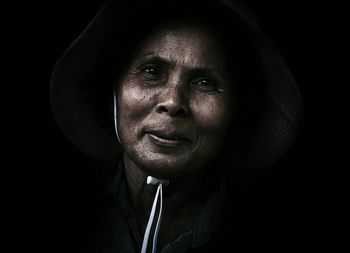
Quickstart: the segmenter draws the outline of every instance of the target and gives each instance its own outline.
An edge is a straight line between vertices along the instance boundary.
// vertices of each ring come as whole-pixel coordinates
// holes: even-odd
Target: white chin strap
[[[156,227],[154,232],[152,249],[152,253],[155,253],[156,251],[157,242],[158,234],[161,222],[162,213],[163,197],[162,193],[163,185],[167,186],[169,184],[169,180],[158,179],[154,177],[148,175],[147,180],[147,184],[156,185],[157,185],[157,190],[153,203],[151,211],[147,225],[144,236],[142,246],[141,253],[146,253],[147,249],[147,246],[155,214],[159,196],[160,198],[159,212]]]
[[[115,132],[118,140],[121,145],[121,142],[118,131],[118,127],[117,114],[117,101],[116,90],[114,90],[113,99],[114,111],[113,109],[114,113],[114,120]]]
[[[159,229],[160,228],[162,212],[163,198],[162,189],[163,185],[167,186],[169,184],[169,180],[159,179],[148,175],[147,180],[147,184],[156,185],[157,185],[157,189],[155,197],[153,203],[150,215],[145,232],[143,241],[142,246],[141,253],[146,253],[147,249],[147,246],[155,214],[159,196],[160,198],[159,213],[155,230],[153,238],[152,253],[156,253],[156,248]],[[114,90],[113,98],[114,108],[114,120],[115,132],[118,140],[121,145],[121,142],[118,131],[117,108],[117,101],[116,90]]]

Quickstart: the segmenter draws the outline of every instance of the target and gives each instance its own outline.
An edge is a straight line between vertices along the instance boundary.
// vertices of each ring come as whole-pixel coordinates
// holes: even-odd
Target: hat
[[[103,160],[109,160],[122,153],[122,149],[113,130],[113,107],[111,103],[113,95],[113,79],[111,75],[113,68],[113,58],[124,52],[112,52],[122,40],[128,39],[121,36],[126,32],[130,33],[128,23],[131,17],[137,19],[138,15],[145,11],[145,6],[158,0],[149,1],[134,1],[130,4],[125,1],[110,1],[105,4],[78,38],[74,41],[57,62],[54,68],[51,80],[51,100],[52,112],[56,121],[68,139],[82,151],[92,157]],[[236,158],[244,168],[266,168],[278,161],[287,151],[295,139],[302,116],[302,105],[299,92],[283,58],[278,51],[261,32],[254,18],[241,6],[232,1],[217,0],[212,2],[227,9],[248,28],[255,46],[260,57],[266,80],[266,95],[267,107],[262,111],[262,116],[255,128],[253,135],[253,139]],[[110,121],[101,120],[101,115],[95,111],[99,111],[110,117]],[[174,4],[174,1],[163,1],[163,4]],[[109,97],[105,100],[96,98]],[[186,1],[187,5],[192,1]]]

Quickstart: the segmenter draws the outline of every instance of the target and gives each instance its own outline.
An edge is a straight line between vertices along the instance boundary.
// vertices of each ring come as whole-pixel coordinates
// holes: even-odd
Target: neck
[[[213,190],[213,184],[209,179],[207,171],[195,174],[186,177],[170,179],[169,186],[163,188],[163,214],[164,220],[173,220],[172,217],[176,217],[175,221],[179,219],[179,217],[193,217],[199,214],[201,211],[206,210],[206,206]],[[145,228],[150,210],[154,199],[156,188],[154,185],[147,185],[146,180],[148,175],[134,164],[128,157],[124,156],[124,161],[126,177],[133,206],[142,229]]]

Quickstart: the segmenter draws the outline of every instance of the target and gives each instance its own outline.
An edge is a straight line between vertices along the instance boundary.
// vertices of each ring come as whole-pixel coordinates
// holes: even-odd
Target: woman
[[[295,136],[301,112],[301,105],[298,91],[281,57],[260,32],[253,19],[240,9],[239,5],[225,1],[212,1],[198,4],[194,1],[137,1],[131,5],[120,1],[110,1],[102,9],[87,28],[58,61],[53,74],[51,100],[53,112],[58,123],[68,138],[84,152],[94,157],[108,162],[114,170],[112,190],[113,197],[112,206],[99,219],[95,243],[90,246],[98,252],[222,252],[234,237],[237,245],[244,240],[252,239],[254,232],[248,233],[244,224],[240,224],[236,206],[232,206],[233,181],[237,172],[266,169],[280,159],[290,146]]]

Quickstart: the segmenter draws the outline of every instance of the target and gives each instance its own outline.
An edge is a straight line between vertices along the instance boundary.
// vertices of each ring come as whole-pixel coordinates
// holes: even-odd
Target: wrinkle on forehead
[[[178,26],[171,26],[161,27],[150,35],[141,45],[138,51],[138,57],[141,57],[152,54],[162,58],[170,62],[170,63],[182,65],[191,68],[200,68],[217,67],[222,68],[224,63],[224,57],[222,48],[221,48],[218,40],[213,33],[204,27],[197,25],[184,25]]]

